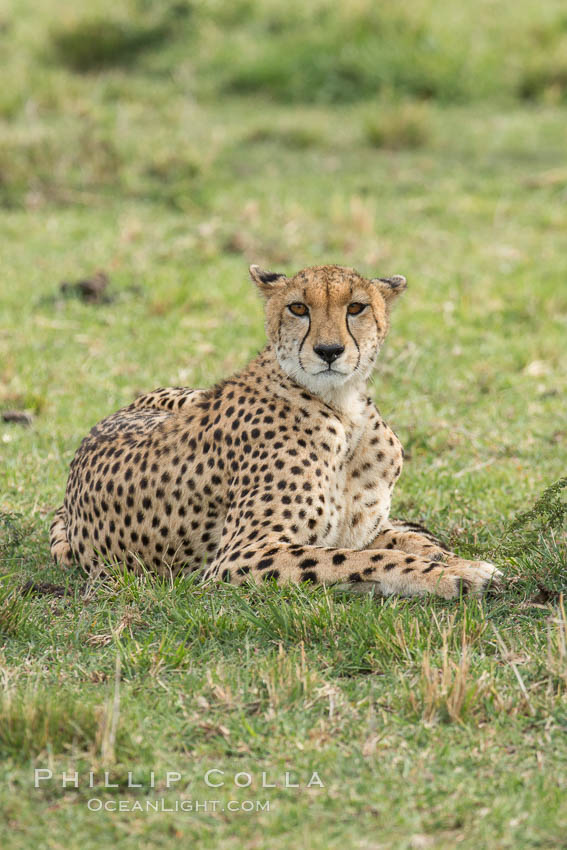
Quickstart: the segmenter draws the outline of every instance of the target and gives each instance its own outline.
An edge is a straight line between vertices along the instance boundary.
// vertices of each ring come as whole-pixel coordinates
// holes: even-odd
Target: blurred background
[[[479,0],[475,4],[448,0],[309,2],[269,0],[94,0],[83,4],[54,0],[4,2],[0,4],[2,83],[0,94],[0,224],[3,247],[0,305],[0,412],[27,415],[31,428],[13,418],[0,425],[4,508],[45,517],[61,499],[69,459],[87,427],[140,392],[160,384],[207,385],[239,367],[263,345],[262,307],[246,277],[250,262],[290,273],[308,264],[337,261],[370,275],[403,273],[410,287],[399,306],[372,392],[406,445],[412,466],[399,487],[399,508],[449,518],[457,534],[473,514],[497,525],[564,469],[566,451],[565,371],[567,238],[567,9],[561,0]]]

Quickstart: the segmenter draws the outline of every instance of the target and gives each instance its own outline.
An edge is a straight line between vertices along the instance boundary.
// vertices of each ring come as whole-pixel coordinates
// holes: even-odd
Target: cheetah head
[[[391,304],[406,287],[406,279],[401,276],[367,279],[351,268],[330,265],[307,268],[288,278],[284,274],[268,272],[253,264],[250,268],[251,277],[266,299],[266,330],[281,368],[299,383],[315,394],[327,398],[346,385],[355,385],[368,379],[388,330]]]

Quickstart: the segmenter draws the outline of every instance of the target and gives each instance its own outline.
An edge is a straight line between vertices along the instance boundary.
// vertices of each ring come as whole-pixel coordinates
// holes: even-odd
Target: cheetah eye
[[[289,309],[291,313],[297,316],[304,316],[308,314],[308,307],[303,303],[299,302],[295,302],[288,305],[288,309]]]
[[[352,302],[354,303],[349,304],[347,308],[347,313],[350,315],[357,315],[361,313],[365,310],[368,305],[362,303],[356,302]]]

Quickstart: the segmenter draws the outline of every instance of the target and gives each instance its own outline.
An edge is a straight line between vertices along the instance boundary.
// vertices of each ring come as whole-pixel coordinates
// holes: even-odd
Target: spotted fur
[[[403,447],[366,393],[366,384],[389,326],[390,304],[405,287],[404,277],[367,280],[349,267],[323,266],[306,269],[289,278],[251,266],[251,276],[266,299],[267,347],[241,372],[209,390],[170,388],[155,390],[101,421],[82,442],[72,462],[63,506],[56,512],[51,530],[51,551],[57,562],[66,565],[76,562],[85,569],[115,561],[167,575],[200,570],[204,576],[236,583],[274,579],[279,583],[305,581],[373,588],[381,594],[423,595],[431,592],[450,599],[467,590],[480,591],[497,584],[501,573],[488,563],[463,560],[443,547],[427,530],[418,525],[389,519],[392,491],[402,469]]]

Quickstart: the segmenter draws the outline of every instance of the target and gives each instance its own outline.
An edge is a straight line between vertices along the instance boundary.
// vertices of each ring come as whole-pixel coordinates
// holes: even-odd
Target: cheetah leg
[[[347,583],[353,586],[363,583],[371,583],[380,595],[420,596],[434,594],[449,599],[458,597],[461,592],[483,592],[494,578],[495,568],[487,566],[484,570],[473,568],[465,562],[451,566],[417,556],[409,556],[403,551],[386,549],[366,550],[334,549],[268,542],[260,546],[252,544],[240,550],[228,550],[212,562],[205,575],[238,584],[251,580],[256,583],[275,578],[279,585],[307,581],[328,585]]]
[[[434,534],[426,527],[419,523],[397,519],[390,517],[388,520],[388,528],[395,531],[404,532],[411,532],[416,533],[424,537],[444,551],[449,552],[448,547]]]
[[[63,506],[56,511],[50,527],[50,548],[51,554],[56,563],[63,566],[71,566],[73,562],[73,558],[71,548],[68,540],[65,507]]]
[[[503,573],[487,561],[470,561],[462,558],[445,548],[428,530],[413,523],[403,523],[399,521],[393,521],[390,527],[385,528],[372,540],[367,549],[384,548],[388,550],[399,550],[435,562],[439,562],[451,567],[457,568],[461,565],[465,565],[469,568],[478,569],[483,572],[488,569],[492,570],[492,580],[495,587],[499,582]]]
[[[381,548],[388,549],[398,549],[407,553],[424,557],[428,559],[441,561],[445,559],[446,555],[451,554],[436,538],[425,529],[412,527],[407,524],[391,523],[376,535],[374,539],[364,548],[369,549]]]
[[[149,393],[143,394],[137,397],[134,402],[130,405],[130,409],[149,409],[171,411],[178,411],[182,409],[188,401],[192,401],[205,392],[203,390],[180,387],[169,387],[167,388],[159,388]]]

